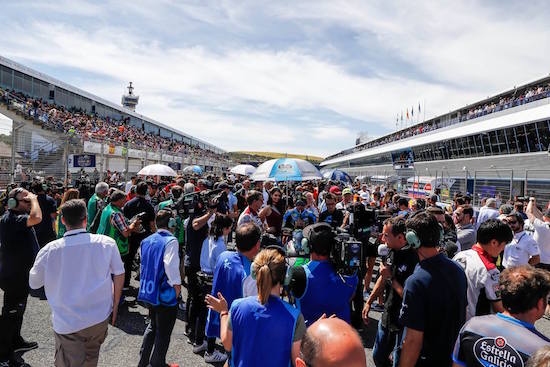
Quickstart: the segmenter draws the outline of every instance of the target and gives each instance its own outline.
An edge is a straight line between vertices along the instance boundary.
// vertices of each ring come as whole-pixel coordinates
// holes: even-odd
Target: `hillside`
[[[263,152],[241,151],[234,152],[228,152],[232,160],[242,162],[256,162],[260,163],[271,159],[286,158],[294,158],[306,160],[312,163],[317,164],[321,162],[324,158],[316,156],[293,154],[270,152]]]

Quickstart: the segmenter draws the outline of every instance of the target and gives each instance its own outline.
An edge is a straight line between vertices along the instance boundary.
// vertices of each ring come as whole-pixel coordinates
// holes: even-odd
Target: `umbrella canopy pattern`
[[[255,181],[294,181],[315,180],[323,178],[320,172],[314,165],[307,161],[299,159],[289,158],[282,158],[280,159],[273,159],[261,164],[253,175],[251,175],[251,179]]]
[[[246,176],[248,176],[252,174],[257,170],[254,166],[246,164],[241,164],[234,167],[230,170],[231,173]]]
[[[193,166],[188,166],[184,167],[183,172],[186,173],[195,173],[199,175],[202,175],[203,171],[201,167],[196,165],[191,165]]]
[[[351,177],[345,172],[337,169],[330,169],[328,170],[324,170],[321,172],[324,178],[327,179],[335,181],[339,181],[349,183],[353,182],[352,181]]]
[[[141,169],[138,173],[138,175],[153,176],[177,176],[177,173],[170,167],[166,165],[160,164],[153,164],[145,167]]]

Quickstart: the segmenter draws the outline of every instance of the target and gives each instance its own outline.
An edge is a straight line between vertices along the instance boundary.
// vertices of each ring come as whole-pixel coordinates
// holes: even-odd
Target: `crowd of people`
[[[368,149],[428,132],[447,126],[455,124],[521,105],[541,99],[550,97],[550,83],[545,83],[532,87],[526,88],[520,91],[517,90],[510,94],[489,102],[464,110],[458,112],[456,117],[449,123],[436,122],[432,120],[417,124],[377,139],[365,143],[331,156],[327,157],[327,159],[335,158],[352,153]]]
[[[96,141],[103,141],[110,144],[121,145],[130,144],[131,147],[144,148],[154,151],[162,150],[177,154],[181,153],[195,157],[208,158],[219,160],[228,160],[227,155],[219,154],[207,149],[170,138],[161,136],[157,133],[144,131],[141,127],[137,127],[129,124],[129,117],[118,120],[108,117],[104,118],[88,111],[84,111],[73,108],[69,109],[44,100],[40,98],[33,98],[22,93],[0,88],[0,99],[3,103],[8,104],[41,124],[43,128],[52,130],[67,135],[77,136],[85,140]]]
[[[134,177],[123,186],[98,181],[92,192],[56,184],[54,180],[35,180],[29,186],[9,187],[3,197],[0,224],[0,287],[5,293],[0,324],[0,366],[26,366],[21,354],[39,346],[20,335],[29,292],[47,299],[52,311],[56,366],[95,366],[110,323],[115,325],[131,294],[150,311],[139,356],[139,366],[167,366],[166,357],[178,313],[185,315],[185,333],[194,353],[203,355],[206,363],[226,363],[231,366],[366,366],[364,345],[356,330],[374,321],[369,315],[374,311],[381,312],[372,354],[376,366],[526,366],[547,366],[550,340],[534,328],[535,322],[550,312],[550,214],[531,197],[528,202],[501,203],[487,197],[480,209],[472,208],[469,195],[457,193],[450,208],[441,205],[438,194],[413,200],[389,188],[356,182],[349,186],[330,181],[289,183],[261,182],[209,175],[205,177]],[[364,263],[350,271],[342,271],[333,255],[338,238],[343,232],[361,242]]]

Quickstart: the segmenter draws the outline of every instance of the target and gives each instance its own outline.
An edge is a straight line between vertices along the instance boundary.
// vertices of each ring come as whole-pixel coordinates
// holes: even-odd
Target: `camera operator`
[[[188,289],[187,306],[187,330],[190,342],[196,346],[196,340],[201,339],[205,329],[200,330],[199,323],[200,310],[202,309],[204,301],[201,297],[201,291],[197,274],[200,270],[200,256],[203,242],[208,237],[209,223],[213,219],[216,212],[216,207],[209,207],[200,199],[194,203],[194,209],[187,222],[186,231],[186,244],[185,271],[187,278]]]
[[[136,196],[125,204],[123,208],[123,212],[125,217],[131,221],[134,217],[139,218],[141,222],[142,230],[131,233],[128,239],[129,251],[124,260],[126,271],[124,287],[126,290],[130,284],[132,265],[137,252],[140,246],[141,241],[156,231],[155,220],[155,214],[153,206],[151,204],[146,198],[148,187],[147,183],[142,181],[137,184],[136,191]]]
[[[308,226],[304,230],[304,236],[307,240],[311,251],[310,257],[311,261],[308,264],[292,268],[290,275],[290,290],[292,295],[297,301],[299,308],[304,316],[307,325],[313,323],[323,315],[334,315],[349,323],[351,322],[350,304],[358,283],[358,275],[348,276],[342,276],[337,273],[329,258],[335,242],[335,235],[330,225],[323,222]]]
[[[415,250],[408,245],[405,237],[406,233],[405,220],[399,217],[394,217],[384,221],[382,240],[390,250],[385,261],[381,263],[379,271],[380,275],[372,292],[366,302],[363,309],[363,319],[366,325],[369,320],[368,314],[374,301],[385,291],[384,311],[378,325],[378,329],[373,350],[373,359],[377,367],[389,365],[389,355],[393,352],[393,366],[399,366],[399,344],[402,336],[403,328],[398,322],[405,282],[408,277],[412,274],[418,261],[418,256]]]
[[[336,209],[337,199],[333,193],[330,192],[325,194],[324,202],[326,207],[326,210],[322,212],[319,217],[319,222],[325,222],[329,224],[332,228],[341,227],[344,219],[344,213],[340,210]]]

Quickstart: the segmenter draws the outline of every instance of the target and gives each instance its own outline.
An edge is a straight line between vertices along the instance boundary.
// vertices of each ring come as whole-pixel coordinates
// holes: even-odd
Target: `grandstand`
[[[13,138],[14,150],[19,156],[12,160],[9,175],[20,161],[24,170],[30,170],[43,175],[64,173],[66,175],[75,169],[107,171],[108,170],[135,174],[144,164],[162,162],[169,164],[178,170],[190,164],[203,166],[206,171],[223,171],[230,165],[227,155],[222,149],[131,110],[108,101],[8,59],[0,55],[0,113],[14,121]],[[91,155],[95,159],[83,160],[97,165],[86,167],[65,167],[65,162],[74,156]],[[0,182],[6,173],[3,170],[0,174]]]

